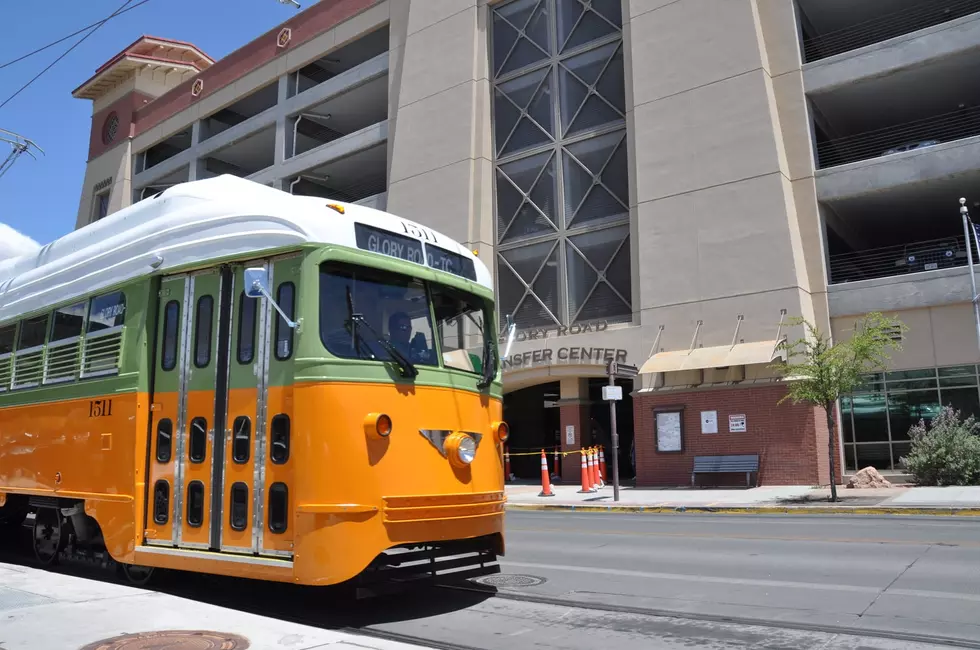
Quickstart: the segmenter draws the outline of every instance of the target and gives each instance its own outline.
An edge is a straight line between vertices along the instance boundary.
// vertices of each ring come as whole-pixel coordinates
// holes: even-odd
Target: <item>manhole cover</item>
[[[485,576],[474,579],[475,582],[488,586],[499,587],[530,587],[540,585],[546,581],[544,578],[526,575],[508,574],[492,574],[494,575]]]
[[[249,648],[249,642],[241,636],[209,631],[157,631],[122,635],[87,645],[79,650],[159,650],[165,648],[169,650],[243,650]]]

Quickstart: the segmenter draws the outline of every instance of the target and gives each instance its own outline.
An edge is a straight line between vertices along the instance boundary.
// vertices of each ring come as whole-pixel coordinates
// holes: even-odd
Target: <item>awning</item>
[[[647,374],[739,366],[758,364],[768,364],[776,358],[782,358],[783,354],[774,354],[779,340],[767,341],[701,348],[690,350],[660,352],[649,358],[639,370],[639,374]]]

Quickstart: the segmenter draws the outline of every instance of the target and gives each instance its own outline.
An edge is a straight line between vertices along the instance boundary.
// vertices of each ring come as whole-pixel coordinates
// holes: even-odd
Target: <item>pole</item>
[[[965,236],[966,236],[966,244],[972,291],[971,301],[973,305],[975,318],[975,322],[978,344],[978,348],[980,348],[980,306],[977,299],[977,290],[970,232],[971,228],[970,225],[969,212],[966,206],[966,198],[960,198],[960,212],[962,217]],[[974,233],[974,239],[977,234]]]
[[[619,490],[620,486],[619,481],[619,438],[617,429],[616,410],[616,400],[610,400],[611,443],[612,447],[612,476],[614,491],[614,501],[619,502]],[[615,375],[610,372],[609,381],[609,386],[615,386]]]

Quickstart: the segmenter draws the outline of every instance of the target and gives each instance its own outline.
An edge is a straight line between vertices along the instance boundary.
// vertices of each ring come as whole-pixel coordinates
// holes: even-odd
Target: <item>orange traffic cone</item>
[[[592,488],[588,469],[587,450],[583,448],[581,451],[581,489],[577,492],[582,493],[590,493],[594,491]]]
[[[599,486],[597,475],[595,449],[594,447],[589,449],[589,454],[588,461],[591,483],[594,490],[598,490]]]
[[[603,447],[599,447],[599,463],[601,475],[601,479],[604,483],[604,479],[608,476],[607,472],[607,468],[604,456],[604,451]]]
[[[546,455],[542,448],[541,455],[542,492],[537,496],[542,497],[551,497],[555,496],[551,489],[549,474],[549,470]]]

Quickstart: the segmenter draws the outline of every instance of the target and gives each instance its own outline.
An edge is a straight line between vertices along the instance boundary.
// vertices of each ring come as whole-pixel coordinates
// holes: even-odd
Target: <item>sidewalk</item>
[[[75,650],[91,647],[107,648],[122,647],[201,647],[253,649],[289,648],[293,650],[409,650],[420,647],[277,620],[153,591],[9,564],[0,563],[0,647],[4,650]],[[150,641],[111,644],[109,640],[124,634],[152,634],[163,632],[198,632],[197,639],[173,639],[168,642],[161,635]]]
[[[619,503],[613,501],[613,489],[610,484],[595,493],[579,494],[580,485],[552,485],[553,497],[539,497],[540,485],[508,484],[506,490],[509,510],[562,510],[663,513],[680,512],[819,514],[904,514],[980,516],[980,487],[899,487],[872,489],[849,489],[844,486],[838,487],[839,503],[828,503],[830,489],[805,486],[766,486],[748,489],[665,489],[621,487]]]

